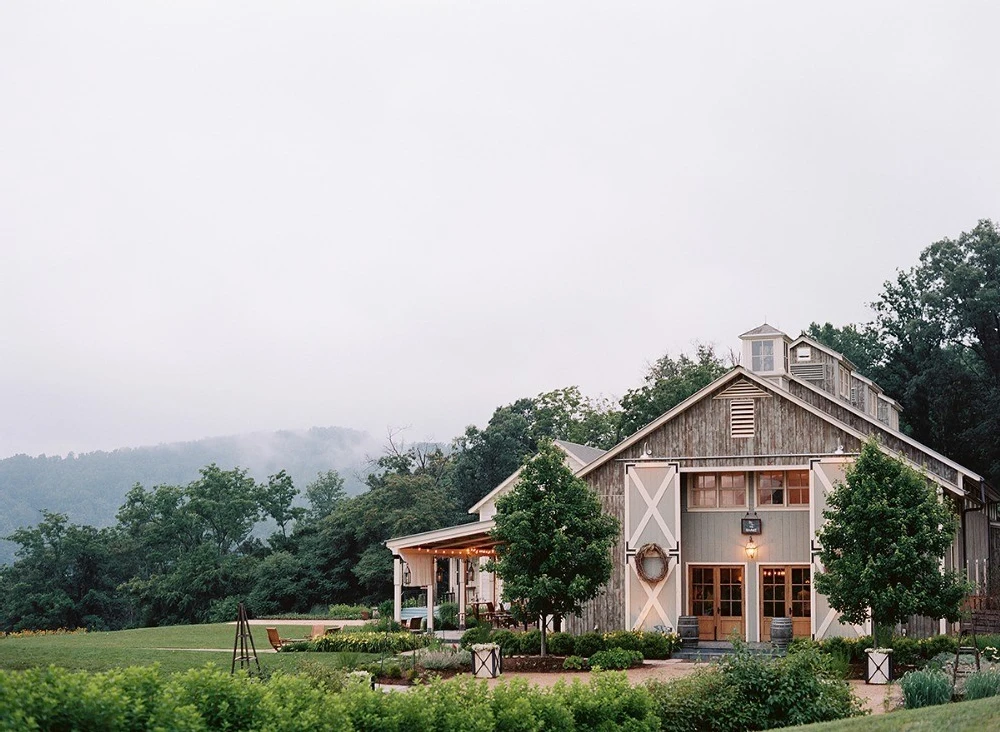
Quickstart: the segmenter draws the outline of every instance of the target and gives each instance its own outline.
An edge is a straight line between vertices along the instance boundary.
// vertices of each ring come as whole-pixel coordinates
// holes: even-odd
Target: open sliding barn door
[[[825,458],[811,460],[810,483],[810,540],[813,580],[811,584],[812,636],[817,640],[835,636],[860,637],[869,631],[863,626],[842,624],[839,620],[839,613],[830,606],[827,598],[816,591],[814,578],[816,572],[822,572],[823,566],[818,555],[821,547],[815,533],[823,526],[824,520],[823,513],[827,507],[827,496],[833,492],[837,484],[843,481],[849,460],[845,458]]]
[[[625,497],[625,612],[627,628],[652,630],[664,627],[676,630],[682,605],[681,528],[680,482],[677,464],[644,462],[626,466]]]

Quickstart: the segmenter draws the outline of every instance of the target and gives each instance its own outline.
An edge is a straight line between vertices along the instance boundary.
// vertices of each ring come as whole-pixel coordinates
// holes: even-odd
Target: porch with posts
[[[470,566],[478,568],[481,559],[495,557],[496,542],[489,535],[495,523],[491,520],[455,526],[389,540],[385,545],[393,552],[394,606],[394,620],[401,623],[403,619],[402,599],[404,588],[412,587],[421,588],[427,593],[426,630],[432,633],[435,629],[435,608],[440,598],[436,597],[437,591],[437,560],[443,558],[458,561],[456,597],[459,629],[464,631],[466,624],[466,610],[470,603],[467,580]]]

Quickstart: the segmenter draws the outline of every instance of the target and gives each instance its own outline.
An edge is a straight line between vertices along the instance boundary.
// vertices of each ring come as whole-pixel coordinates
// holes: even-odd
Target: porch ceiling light
[[[753,560],[756,558],[758,547],[754,541],[753,537],[751,537],[745,546],[745,552],[749,560]]]

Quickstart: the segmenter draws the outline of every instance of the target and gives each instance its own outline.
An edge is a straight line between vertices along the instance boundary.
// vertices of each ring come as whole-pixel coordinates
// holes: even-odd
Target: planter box
[[[502,653],[500,648],[479,650],[473,649],[473,670],[475,678],[495,678],[502,673]]]
[[[870,684],[888,684],[892,679],[891,648],[880,648],[876,649],[866,649],[868,656],[867,665],[866,682]]]

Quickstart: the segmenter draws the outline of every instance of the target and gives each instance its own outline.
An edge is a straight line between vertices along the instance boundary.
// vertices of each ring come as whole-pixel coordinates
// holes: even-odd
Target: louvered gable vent
[[[748,399],[765,398],[771,397],[768,393],[756,385],[745,379],[739,379],[714,397],[716,399],[740,399],[744,400]]]
[[[755,407],[756,399],[765,398],[770,398],[770,394],[755,384],[746,379],[739,379],[718,394],[713,398],[730,400],[730,432],[732,438],[751,438],[755,436]]]
[[[815,364],[791,364],[791,373],[796,376],[805,380],[822,382],[825,377],[825,366],[821,363]]]
[[[731,438],[744,438],[753,437],[755,433],[755,401],[752,399],[733,399],[730,403]]]

